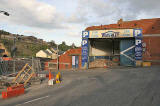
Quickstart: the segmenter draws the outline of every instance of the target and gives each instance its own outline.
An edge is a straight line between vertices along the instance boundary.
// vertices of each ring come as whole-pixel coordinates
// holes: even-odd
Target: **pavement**
[[[51,86],[47,86],[47,81],[44,82],[40,85],[36,85],[26,89],[26,90],[25,94],[20,96],[4,100],[0,98],[0,106],[56,106],[160,106],[160,67],[156,66],[152,67],[140,67],[136,68],[128,67],[122,67],[111,69],[92,69],[88,70],[70,71],[61,71],[62,75],[63,75],[63,79],[62,83]]]

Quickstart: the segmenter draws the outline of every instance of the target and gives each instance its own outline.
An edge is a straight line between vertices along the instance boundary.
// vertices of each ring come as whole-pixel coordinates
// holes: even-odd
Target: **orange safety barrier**
[[[22,84],[18,84],[20,85],[11,86],[7,88],[7,91],[14,90],[12,89],[24,88],[24,85]]]
[[[13,59],[9,57],[8,57],[3,57],[1,58],[5,61],[9,61]]]
[[[24,86],[22,83],[21,85],[10,87],[7,88],[7,91],[3,91],[2,94],[2,98],[5,99],[13,97],[18,96],[22,94],[24,94],[25,89],[24,91]]]

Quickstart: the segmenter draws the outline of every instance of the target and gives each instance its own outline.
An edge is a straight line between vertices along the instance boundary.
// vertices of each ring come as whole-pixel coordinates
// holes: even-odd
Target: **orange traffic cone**
[[[49,71],[49,79],[50,81],[53,77],[53,76],[50,70]]]
[[[104,68],[107,68],[107,64],[105,62],[104,64]]]

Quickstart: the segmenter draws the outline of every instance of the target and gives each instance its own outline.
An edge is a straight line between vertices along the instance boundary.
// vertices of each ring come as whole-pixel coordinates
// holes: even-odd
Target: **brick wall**
[[[144,53],[143,54],[143,60],[146,61],[151,61],[153,65],[154,64],[159,64],[160,66],[160,36],[149,36],[147,37],[143,37],[143,42],[147,43],[146,44],[146,47],[144,48],[146,48]]]
[[[63,54],[59,56],[59,69],[61,70],[72,69],[72,55],[76,55],[79,56],[79,70],[81,67],[81,48],[76,48],[78,49],[70,49]],[[51,60],[45,63],[45,70],[51,69],[51,70],[57,69],[57,63],[57,59],[52,59],[54,60]],[[52,64],[56,64],[56,66],[54,66],[54,68],[52,67],[48,67],[50,66],[48,65],[52,63]]]

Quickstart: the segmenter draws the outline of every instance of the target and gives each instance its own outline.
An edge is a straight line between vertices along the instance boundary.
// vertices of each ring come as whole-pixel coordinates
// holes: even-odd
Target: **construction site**
[[[0,11],[0,20],[2,24],[0,28],[0,106],[73,106],[160,106],[160,83],[160,46],[160,18],[151,18],[149,19],[143,10],[136,10],[131,14],[128,12],[134,9],[128,4],[134,4],[135,2],[128,2],[124,4],[120,2],[101,0],[93,0],[88,1],[82,0],[75,1],[69,0],[64,2],[39,0],[29,0],[28,2],[24,0],[10,2],[2,0],[0,4],[1,8],[8,11]],[[145,5],[139,7],[146,7],[148,6]],[[159,10],[159,4],[156,10]],[[128,5],[128,9],[124,8]],[[4,8],[5,6],[9,8]]]
[[[41,84],[44,80],[46,83],[46,79],[50,79],[48,81],[48,85],[52,85],[58,83],[60,83],[61,80],[60,73],[56,72],[53,75],[53,71],[52,74],[50,70],[49,70],[45,72],[44,71],[41,66],[40,59],[33,59],[35,58],[29,59],[23,59],[5,60],[4,62],[3,58],[0,63],[1,74],[0,81],[0,91],[2,95],[2,98],[5,99],[18,96],[19,95],[24,94],[25,90],[25,88],[27,88],[34,85]]]

